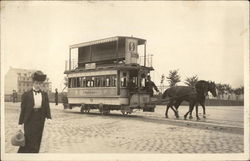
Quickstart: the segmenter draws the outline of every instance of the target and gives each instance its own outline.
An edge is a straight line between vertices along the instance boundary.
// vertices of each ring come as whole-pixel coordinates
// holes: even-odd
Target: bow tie
[[[36,94],[42,92],[40,90],[36,91],[37,90],[32,90],[35,92],[35,96]]]

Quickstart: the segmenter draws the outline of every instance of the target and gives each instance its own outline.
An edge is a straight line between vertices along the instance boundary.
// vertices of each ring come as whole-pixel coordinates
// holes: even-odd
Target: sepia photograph
[[[249,3],[245,1],[1,1],[1,148],[1,160],[7,161],[36,160],[62,160],[129,161],[204,160],[214,161],[233,160],[250,160],[249,136],[249,74]]]

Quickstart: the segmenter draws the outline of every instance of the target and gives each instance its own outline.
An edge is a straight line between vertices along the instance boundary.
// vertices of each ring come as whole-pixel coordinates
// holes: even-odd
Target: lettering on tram
[[[64,102],[64,108],[69,108],[80,107],[80,111],[83,113],[87,113],[96,108],[102,114],[108,114],[110,111],[115,110],[121,111],[122,115],[127,115],[137,110],[142,110],[145,112],[154,112],[155,106],[151,102],[151,97],[146,88],[146,78],[153,69],[152,64],[147,64],[147,62],[151,62],[147,56],[146,49],[146,39],[131,37],[119,36],[93,41],[76,44],[69,47],[69,59],[66,66],[68,67],[63,74],[67,74],[68,84],[67,101]]]

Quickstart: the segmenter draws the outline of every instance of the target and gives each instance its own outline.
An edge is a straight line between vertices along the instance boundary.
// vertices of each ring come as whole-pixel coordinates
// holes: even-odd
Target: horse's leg
[[[171,102],[167,104],[166,112],[165,113],[165,117],[168,118],[168,111],[170,106],[172,109],[172,103]]]
[[[182,101],[177,101],[175,105],[176,111],[175,115],[177,119],[178,117],[179,119],[179,114],[178,109]]]
[[[193,109],[195,104],[194,102],[190,102],[189,113],[190,114],[189,119],[193,119],[192,114]]]
[[[192,109],[193,111],[192,107],[193,109],[192,105],[193,107],[192,103],[189,103],[189,110],[188,111],[184,116],[185,121],[187,116],[190,112],[191,113]],[[189,115],[191,116],[193,115]],[[189,116],[189,118],[190,118],[190,117]]]
[[[206,112],[204,103],[201,103],[201,105],[203,109],[203,118],[206,118]]]
[[[168,118],[168,115],[169,105],[167,105],[165,115],[166,118]]]
[[[176,115],[177,112],[175,107],[174,109],[172,105],[171,108],[175,114],[176,117],[177,113]]]
[[[201,120],[200,119],[198,115],[198,102],[196,105],[196,116],[197,120]]]
[[[194,118],[192,116],[193,109],[192,107],[189,113],[189,119],[190,119]]]

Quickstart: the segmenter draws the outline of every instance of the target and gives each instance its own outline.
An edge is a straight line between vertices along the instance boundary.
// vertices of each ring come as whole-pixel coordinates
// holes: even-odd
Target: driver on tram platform
[[[146,80],[145,86],[146,92],[148,92],[152,98],[154,92],[153,89],[157,91],[158,93],[159,91],[157,87],[153,81],[151,81],[151,78],[149,74],[147,77],[147,82]]]

